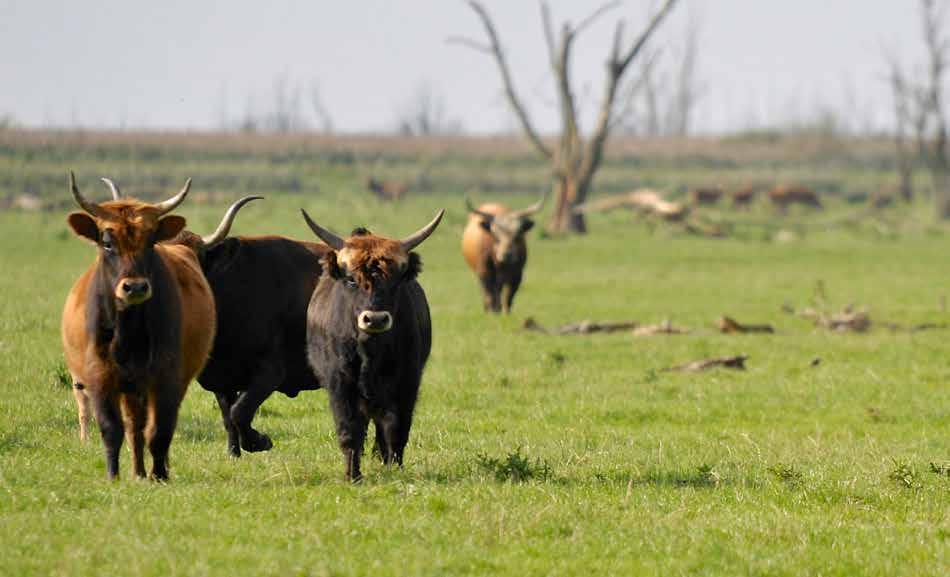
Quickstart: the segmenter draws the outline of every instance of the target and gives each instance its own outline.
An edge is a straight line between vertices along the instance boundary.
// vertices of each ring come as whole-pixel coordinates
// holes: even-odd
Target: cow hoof
[[[228,449],[228,453],[230,457],[235,458],[240,458],[241,454],[241,450],[240,446],[236,445],[229,445]]]
[[[260,452],[270,450],[273,446],[271,439],[266,434],[258,433],[246,443],[242,443],[242,450],[249,452]]]

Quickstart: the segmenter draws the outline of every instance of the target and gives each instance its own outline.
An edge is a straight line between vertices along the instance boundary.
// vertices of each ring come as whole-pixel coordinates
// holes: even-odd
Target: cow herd
[[[416,280],[422,261],[414,250],[437,229],[443,214],[441,210],[429,224],[403,239],[384,238],[361,228],[344,238],[317,224],[304,212],[303,217],[322,243],[299,241],[280,236],[228,237],[237,210],[257,197],[244,197],[229,208],[216,231],[205,237],[186,230],[185,218],[170,213],[185,200],[190,188],[190,179],[179,193],[164,202],[150,204],[124,197],[112,180],[104,179],[113,199],[99,204],[84,197],[70,172],[70,191],[80,210],[67,217],[72,232],[96,245],[97,257],[69,290],[62,316],[62,342],[78,408],[81,439],[86,439],[90,407],[95,415],[103,441],[109,478],[118,477],[120,449],[125,438],[131,447],[133,476],[145,477],[145,443],[152,457],[151,478],[168,479],[168,453],[182,400],[192,379],[216,395],[231,455],[271,449],[271,439],[251,426],[259,406],[276,390],[294,398],[301,390],[327,388],[348,480],[360,480],[360,456],[370,420],[375,424],[375,448],[385,464],[402,464],[423,369],[431,348],[431,325],[425,293]]]

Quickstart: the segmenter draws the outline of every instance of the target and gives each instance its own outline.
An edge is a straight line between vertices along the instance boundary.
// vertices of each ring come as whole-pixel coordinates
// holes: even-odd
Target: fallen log
[[[674,335],[681,334],[689,334],[689,329],[673,326],[669,320],[666,320],[658,324],[641,326],[633,329],[633,335],[637,337],[652,336],[662,334],[670,334]]]
[[[578,213],[604,212],[621,208],[637,210],[646,214],[656,216],[663,220],[671,222],[679,222],[685,220],[691,209],[683,203],[668,201],[656,190],[644,188],[625,193],[602,198],[577,206],[573,210]]]
[[[742,324],[730,317],[722,315],[717,322],[717,327],[721,333],[729,334],[744,333],[774,333],[775,331],[771,325],[765,324],[750,324],[748,325]]]
[[[639,326],[639,324],[632,321],[599,323],[588,320],[583,320],[579,322],[567,324],[553,329],[548,329],[540,324],[532,317],[528,317],[523,321],[522,328],[526,330],[556,335],[581,334],[604,333],[609,333],[623,331],[628,331]]]
[[[745,361],[749,358],[746,354],[737,356],[713,358],[700,360],[664,369],[664,371],[673,372],[701,372],[718,367],[729,368],[737,370],[745,370]]]

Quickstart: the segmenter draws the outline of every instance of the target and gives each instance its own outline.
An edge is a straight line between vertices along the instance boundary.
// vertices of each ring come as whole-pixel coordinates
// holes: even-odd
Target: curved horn
[[[477,215],[489,220],[493,219],[495,215],[480,211],[473,206],[468,196],[466,194],[465,199],[466,206],[469,212]]]
[[[189,192],[192,180],[188,178],[184,186],[180,192],[171,198],[162,202],[153,205],[159,209],[159,215],[163,215],[175,209],[185,198]]]
[[[206,248],[210,248],[226,239],[238,211],[246,204],[254,200],[263,199],[263,196],[246,196],[233,203],[226,212],[217,228],[211,235],[203,236],[202,240]]]
[[[315,234],[328,245],[335,250],[339,250],[343,249],[346,241],[334,233],[322,227],[312,220],[305,210],[301,207],[301,212],[308,225]]]
[[[121,193],[117,185],[109,178],[101,177],[100,179],[110,190],[112,194],[113,200],[120,200],[122,197]]]
[[[528,207],[511,213],[511,216],[518,218],[523,218],[534,214],[541,210],[545,202],[548,195],[547,191],[545,191],[540,200]]]
[[[97,204],[86,199],[80,192],[76,183],[74,174],[71,170],[69,173],[69,182],[72,195],[77,204],[86,212],[91,215],[97,217],[101,217],[102,212]]]
[[[444,214],[444,209],[441,209],[430,223],[410,236],[403,239],[400,242],[402,246],[406,251],[410,251],[428,238],[439,224]]]

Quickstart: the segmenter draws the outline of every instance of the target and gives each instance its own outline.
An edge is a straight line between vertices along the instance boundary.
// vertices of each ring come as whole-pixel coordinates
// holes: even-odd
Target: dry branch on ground
[[[671,367],[664,369],[664,371],[675,372],[700,372],[718,367],[729,368],[737,370],[745,370],[745,362],[749,357],[746,355],[738,355],[736,356],[724,357],[705,359]]]
[[[743,324],[728,316],[723,315],[719,319],[716,324],[720,332],[728,334],[743,333],[775,333],[774,328],[768,324]]]

